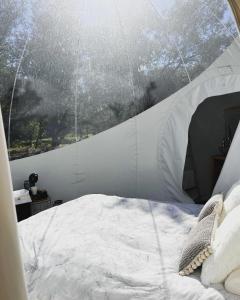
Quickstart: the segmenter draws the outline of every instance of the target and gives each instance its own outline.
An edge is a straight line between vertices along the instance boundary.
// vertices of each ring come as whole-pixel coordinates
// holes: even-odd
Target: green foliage
[[[114,1],[109,7],[109,1],[101,1],[99,8],[97,1],[59,0],[32,0],[28,1],[12,0],[0,1],[0,98],[6,134],[10,129],[12,158],[46,151],[93,135],[118,124],[144,111],[167,97],[188,83],[189,78],[194,79],[214,61],[232,41],[236,32],[225,2],[217,0],[176,1],[172,7],[162,15],[156,7],[150,5],[150,1],[136,0]],[[25,43],[28,42],[18,74],[16,72]],[[11,116],[10,107],[12,91],[14,95]],[[18,75],[14,91],[14,78]],[[11,117],[11,128],[7,127]]]

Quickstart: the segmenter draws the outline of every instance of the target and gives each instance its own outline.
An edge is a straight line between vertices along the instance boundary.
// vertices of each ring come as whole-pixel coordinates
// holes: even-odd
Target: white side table
[[[22,189],[24,190],[18,190],[13,192],[13,195],[15,203],[17,216],[18,221],[21,221],[31,216],[31,203],[32,201],[28,190]]]

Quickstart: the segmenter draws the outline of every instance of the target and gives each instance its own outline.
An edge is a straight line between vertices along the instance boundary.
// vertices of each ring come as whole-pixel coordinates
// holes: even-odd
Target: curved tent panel
[[[56,198],[72,199],[82,194],[93,193],[118,194],[123,196],[144,198],[168,201],[190,201],[182,190],[182,179],[188,139],[188,129],[192,116],[200,103],[209,97],[216,95],[220,95],[239,91],[240,81],[240,63],[239,42],[238,38],[213,65],[190,84],[170,97],[141,114],[109,130],[99,134],[92,138],[66,147],[43,154],[11,162],[13,178],[16,187],[20,187],[24,178],[33,171],[40,173],[40,184],[48,189],[51,195]]]
[[[27,300],[27,294],[24,279],[24,275],[20,251],[20,246],[18,236],[18,232],[15,209],[13,200],[12,189],[12,184],[9,163],[8,164],[7,149],[5,139],[1,110],[0,111],[0,164],[1,168],[0,177],[1,206],[0,213],[0,275],[1,279],[0,284],[0,299],[11,300]]]
[[[237,25],[239,30],[240,30],[240,4],[238,0],[228,0],[229,3],[231,7],[236,20]]]
[[[182,195],[182,181],[188,141],[188,130],[192,117],[198,106],[201,103],[209,97],[237,92],[239,92],[239,88],[240,84],[239,79],[240,70],[239,57],[239,40],[237,39],[232,45],[211,67],[188,86],[172,96],[176,103],[172,106],[162,139],[162,150],[160,153],[162,163],[162,167],[166,170],[163,174],[163,186],[165,189],[165,195],[172,195],[172,199],[179,199],[179,195]]]

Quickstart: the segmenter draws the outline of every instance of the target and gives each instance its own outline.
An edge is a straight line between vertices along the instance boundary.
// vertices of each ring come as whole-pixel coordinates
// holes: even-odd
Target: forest
[[[140,114],[166,98],[193,80],[215,61],[232,42],[237,35],[232,16],[225,1],[221,0],[172,1],[171,5],[162,8],[160,0],[105,0],[101,1],[93,0],[88,1],[68,0],[0,0],[0,100],[10,160],[45,152],[92,136]]]

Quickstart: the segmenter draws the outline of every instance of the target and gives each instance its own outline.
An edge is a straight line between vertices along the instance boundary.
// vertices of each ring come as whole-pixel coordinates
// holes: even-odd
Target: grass
[[[52,143],[52,139],[50,138],[43,138],[38,141],[38,147],[35,147],[36,141],[37,140],[31,140],[33,141],[28,140],[22,141],[16,141],[13,146],[9,149],[10,159],[11,160],[13,160],[23,158],[53,150]],[[56,148],[64,147],[66,145],[70,144],[75,143],[75,136],[72,134],[67,134],[62,140],[61,142]],[[92,134],[87,134],[89,135],[84,135],[80,137],[79,136],[79,141],[90,137],[94,135]]]

